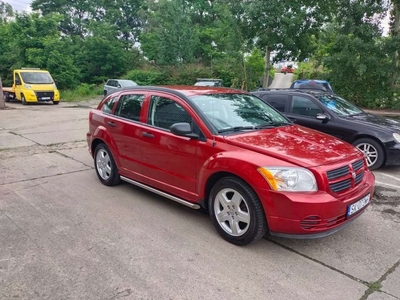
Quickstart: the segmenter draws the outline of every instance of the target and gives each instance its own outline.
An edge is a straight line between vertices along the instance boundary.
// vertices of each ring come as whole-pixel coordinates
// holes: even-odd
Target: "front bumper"
[[[40,91],[28,90],[23,92],[26,102],[41,102],[54,101],[56,102],[60,100],[60,95],[58,90],[46,91]]]
[[[400,144],[394,141],[385,144],[386,156],[386,165],[400,165]]]
[[[332,234],[343,228],[363,213],[369,204],[353,215],[347,217],[347,210],[348,206],[356,202],[365,196],[369,194],[371,203],[374,192],[374,184],[375,180],[374,175],[370,172],[366,172],[365,178],[355,191],[346,195],[346,197],[336,197],[326,192],[322,191],[314,193],[282,193],[265,191],[264,195],[270,195],[270,197],[261,199],[264,203],[266,217],[271,235],[293,238],[318,238]]]

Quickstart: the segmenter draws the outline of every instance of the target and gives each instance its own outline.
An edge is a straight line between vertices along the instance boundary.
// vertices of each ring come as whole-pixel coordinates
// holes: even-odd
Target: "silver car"
[[[135,82],[131,80],[121,79],[109,79],[104,86],[104,97],[116,91],[126,88],[138,86],[139,85]]]

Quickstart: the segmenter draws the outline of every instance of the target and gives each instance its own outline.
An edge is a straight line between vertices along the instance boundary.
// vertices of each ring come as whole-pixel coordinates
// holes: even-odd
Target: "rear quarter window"
[[[116,101],[116,97],[114,97],[109,99],[105,102],[104,102],[101,108],[101,110],[102,112],[110,114],[112,111]]]

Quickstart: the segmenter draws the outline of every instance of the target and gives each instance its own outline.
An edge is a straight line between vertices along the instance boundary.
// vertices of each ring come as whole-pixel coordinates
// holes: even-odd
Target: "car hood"
[[[399,121],[381,116],[367,113],[363,113],[363,114],[345,117],[345,119],[353,121],[359,124],[362,123],[365,125],[374,126],[372,127],[377,127],[385,131],[388,131],[388,129],[392,132],[400,132],[400,121]]]
[[[271,156],[281,160],[305,167],[313,167],[338,162],[345,159],[358,159],[362,158],[361,152],[353,146],[334,137],[314,130],[297,125],[291,125],[262,130],[225,136],[225,139],[227,143]]]

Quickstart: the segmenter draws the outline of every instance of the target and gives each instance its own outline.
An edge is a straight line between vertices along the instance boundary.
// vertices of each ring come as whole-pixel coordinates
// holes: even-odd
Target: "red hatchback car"
[[[208,210],[216,229],[223,238],[236,245],[244,245],[261,238],[266,234],[295,238],[310,238],[321,237],[335,232],[359,216],[370,203],[374,190],[374,176],[367,168],[363,154],[353,146],[331,136],[293,124],[276,110],[258,98],[243,91],[225,88],[182,86],[166,87],[137,87],[109,95],[89,115],[89,130],[87,140],[99,180],[107,186],[116,185],[122,180],[146,189],[195,209],[202,208]]]

